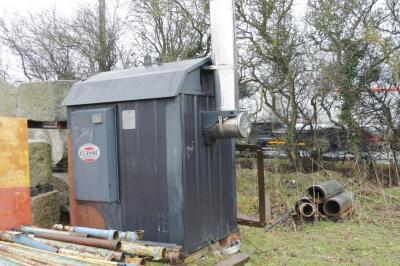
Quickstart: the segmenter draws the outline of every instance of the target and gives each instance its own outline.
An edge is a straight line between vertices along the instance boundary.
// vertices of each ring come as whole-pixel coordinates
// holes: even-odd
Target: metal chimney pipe
[[[238,85],[237,62],[236,34],[235,25],[235,6],[233,0],[211,0],[210,3],[211,40],[212,44],[212,51],[213,69],[215,69],[216,106],[218,111],[237,111],[239,108],[239,94]]]
[[[207,143],[212,144],[218,139],[223,138],[227,138],[248,137],[251,131],[250,124],[247,112],[239,112],[239,97],[237,65],[236,33],[235,22],[235,6],[233,0],[210,0],[210,15],[212,48],[212,57],[213,65],[207,69],[213,70],[215,77],[216,111],[206,112],[202,112],[202,128]]]

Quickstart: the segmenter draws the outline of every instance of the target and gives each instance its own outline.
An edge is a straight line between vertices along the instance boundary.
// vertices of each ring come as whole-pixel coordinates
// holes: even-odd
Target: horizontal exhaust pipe
[[[208,136],[215,139],[222,138],[234,138],[238,137],[247,138],[250,134],[251,128],[247,112],[240,112],[236,116],[232,117],[222,118],[212,127],[207,131]]]
[[[329,198],[330,198],[344,191],[344,187],[339,183],[333,180],[329,181],[327,181],[317,185],[313,185],[308,188],[307,191],[308,196],[316,203],[318,204],[322,203]]]
[[[352,207],[353,203],[353,197],[351,193],[347,192],[344,192],[328,199],[324,202],[323,208],[326,215],[331,216],[339,216],[350,209]]]

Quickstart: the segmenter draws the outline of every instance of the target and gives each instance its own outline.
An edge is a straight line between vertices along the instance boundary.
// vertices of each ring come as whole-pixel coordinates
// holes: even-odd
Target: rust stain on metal
[[[100,211],[94,206],[90,203],[85,203],[77,201],[76,202],[76,215],[75,213],[76,219],[76,225],[88,227],[98,228],[101,229],[105,229],[106,225],[103,217]]]
[[[125,262],[130,264],[137,265],[144,265],[144,260],[143,258],[133,257],[131,258],[125,258]]]
[[[163,255],[163,260],[170,263],[176,262],[181,259],[181,248],[166,248]]]
[[[13,187],[29,187],[29,166],[28,143],[27,123],[25,119],[15,118],[0,118],[0,151],[1,149],[0,158],[0,185],[2,188]]]
[[[219,241],[219,245],[222,247],[227,247],[231,246],[232,243],[236,241],[240,240],[240,238],[238,234],[234,233],[235,234],[232,234],[225,238]]]
[[[68,157],[68,166],[69,186],[70,195],[69,193],[70,204],[70,218],[71,224],[75,225],[77,224],[76,211],[76,206],[74,190],[74,185],[73,168],[72,157],[73,159],[72,144],[72,137],[70,132],[68,132],[67,137]]]
[[[0,117],[0,205],[0,230],[8,230],[12,227],[31,223],[30,193],[29,186],[29,168],[28,141],[27,124],[26,119],[16,118],[8,118]]]
[[[151,257],[155,260],[162,260],[163,258],[164,253],[165,249],[164,247],[150,246],[145,246],[137,244],[133,242],[121,241],[121,251],[122,251],[129,254],[138,256]]]

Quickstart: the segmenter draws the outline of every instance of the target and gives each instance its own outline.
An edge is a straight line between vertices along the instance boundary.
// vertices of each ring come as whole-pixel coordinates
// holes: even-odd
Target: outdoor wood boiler
[[[247,114],[238,110],[238,94],[233,0],[214,0],[210,2],[212,33],[212,57],[207,57],[118,71],[101,73],[74,85],[64,101],[68,111],[71,188],[71,224],[76,225],[129,231],[144,229],[144,240],[181,244],[184,252],[190,252],[210,243],[224,238],[237,231],[236,208],[235,137],[247,137],[250,132]]]

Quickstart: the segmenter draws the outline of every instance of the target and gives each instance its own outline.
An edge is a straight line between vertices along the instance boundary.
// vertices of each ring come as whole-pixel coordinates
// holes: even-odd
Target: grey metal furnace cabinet
[[[237,231],[236,210],[235,152],[233,139],[222,139],[211,145],[206,144],[201,128],[201,111],[215,111],[214,80],[212,71],[204,70],[205,66],[210,65],[210,57],[202,58],[147,67],[111,72],[102,73],[74,85],[64,101],[68,108],[68,124],[72,139],[71,143],[73,187],[71,192],[75,199],[71,212],[71,220],[74,225],[99,227],[129,231],[139,229],[145,230],[144,239],[150,241],[175,243],[183,246],[184,252],[189,252],[215,241],[220,240]],[[95,154],[82,152],[86,147],[97,150]]]

